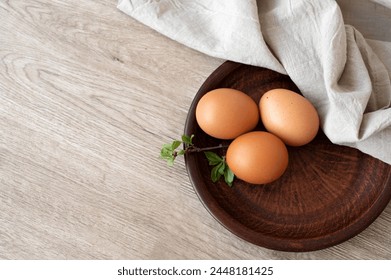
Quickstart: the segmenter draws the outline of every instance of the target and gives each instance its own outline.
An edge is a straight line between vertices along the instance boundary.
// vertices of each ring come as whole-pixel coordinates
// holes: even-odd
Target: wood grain
[[[169,168],[158,157],[161,145],[181,135],[189,107],[198,89],[211,72],[223,62],[196,52],[166,38],[116,10],[116,1],[58,1],[37,0],[33,1],[0,1],[0,8],[0,128],[0,259],[235,259],[358,259],[391,258],[391,210],[390,205],[373,224],[358,236],[338,246],[310,253],[286,253],[264,249],[237,238],[212,218],[202,205],[194,191],[187,176],[183,160],[179,160],[173,168]]]

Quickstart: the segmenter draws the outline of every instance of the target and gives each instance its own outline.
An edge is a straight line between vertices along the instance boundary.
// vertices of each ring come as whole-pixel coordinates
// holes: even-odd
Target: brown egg
[[[259,111],[256,102],[249,96],[238,90],[227,88],[219,88],[206,93],[199,101],[196,108],[196,119],[198,124],[204,132],[213,137],[221,139],[232,139],[255,128],[259,120]]]
[[[261,119],[266,129],[270,132],[281,138],[285,144],[292,146],[301,146],[307,144],[315,138],[319,128],[319,117],[315,108],[306,98],[299,94],[286,89],[274,89],[265,93],[260,99],[259,106]]]
[[[284,143],[276,136],[268,132],[260,131],[254,131],[242,135],[232,141],[227,150],[226,157],[226,162],[237,178],[252,184],[265,184],[276,180],[284,173],[288,165],[288,152]]]

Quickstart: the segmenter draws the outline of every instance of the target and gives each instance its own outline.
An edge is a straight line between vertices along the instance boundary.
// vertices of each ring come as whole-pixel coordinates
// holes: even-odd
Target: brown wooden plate
[[[353,148],[332,144],[321,131],[312,142],[302,147],[288,147],[289,155],[289,166],[283,176],[273,183],[264,185],[251,185],[236,178],[231,189],[223,179],[214,184],[210,178],[211,169],[203,153],[194,153],[186,155],[185,160],[188,173],[195,190],[201,201],[211,214],[229,230],[243,239],[260,246],[272,249],[286,251],[310,251],[322,249],[343,242],[359,233],[372,223],[385,208],[391,197],[391,166]],[[289,77],[267,69],[230,62],[225,62],[211,74],[198,91],[190,108],[186,122],[184,134],[196,136],[193,141],[197,147],[207,147],[230,142],[213,138],[205,134],[198,126],[195,117],[195,108],[200,98],[207,92],[216,88],[227,87],[241,90],[258,102],[263,93],[273,88],[285,88],[300,92]],[[257,127],[258,131],[264,129],[261,123]],[[220,155],[225,154],[226,150],[219,150]]]

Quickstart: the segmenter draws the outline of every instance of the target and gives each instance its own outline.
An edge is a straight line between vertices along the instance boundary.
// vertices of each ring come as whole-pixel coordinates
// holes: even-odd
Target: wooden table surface
[[[0,197],[0,259],[391,259],[391,203],[376,221],[360,234],[342,244],[315,252],[295,253],[275,251],[253,245],[236,237],[215,220],[202,205],[191,185],[182,158],[171,168],[158,158],[161,146],[182,134],[188,109],[196,92],[203,82],[224,60],[212,58],[172,41],[125,15],[116,8],[117,0],[95,1],[80,1],[38,0],[34,1],[0,1],[0,8]]]

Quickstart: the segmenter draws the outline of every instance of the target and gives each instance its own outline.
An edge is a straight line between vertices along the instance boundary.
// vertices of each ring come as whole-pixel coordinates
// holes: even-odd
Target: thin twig
[[[227,148],[228,146],[229,145],[225,145],[219,144],[221,145],[215,146],[202,148],[194,147],[195,146],[191,147],[190,147],[186,149],[186,153],[200,152],[205,151],[214,150],[218,149]]]

